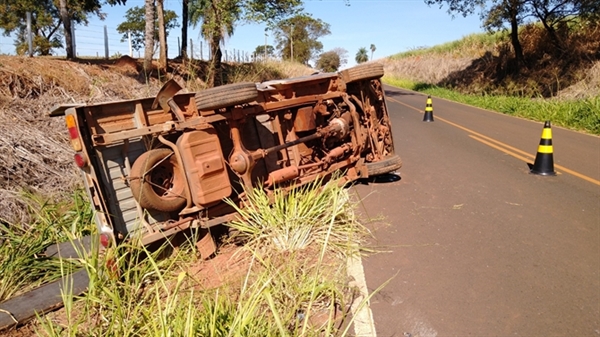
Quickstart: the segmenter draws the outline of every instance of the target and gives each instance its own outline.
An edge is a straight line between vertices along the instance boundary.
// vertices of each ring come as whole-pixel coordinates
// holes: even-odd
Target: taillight
[[[82,144],[79,135],[77,127],[77,124],[74,115],[67,115],[65,121],[66,119],[66,125],[68,129],[70,138],[70,142],[73,149],[78,152],[82,150]]]
[[[80,153],[76,153],[74,156],[74,160],[76,164],[79,168],[83,168],[87,166],[87,161],[84,155]]]
[[[99,235],[101,236],[99,237],[101,245],[105,248],[107,248],[109,246],[111,239],[108,234],[103,234],[105,233]]]

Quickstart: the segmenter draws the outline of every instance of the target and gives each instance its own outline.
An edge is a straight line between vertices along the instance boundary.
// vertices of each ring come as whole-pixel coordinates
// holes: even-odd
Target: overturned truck
[[[361,65],[336,73],[320,73],[309,76],[258,83],[239,83],[221,86],[194,93],[177,94],[182,88],[174,81],[167,82],[155,97],[97,104],[62,106],[51,112],[53,116],[64,115],[76,164],[81,170],[89,198],[96,211],[96,220],[102,245],[138,236],[143,244],[148,244],[191,227],[206,228],[231,221],[237,214],[224,200],[228,198],[242,206],[246,189],[262,188],[269,192],[276,188],[294,188],[341,170],[346,182],[399,170],[403,162],[394,151],[391,125],[380,78],[384,75],[382,65],[373,63]]]

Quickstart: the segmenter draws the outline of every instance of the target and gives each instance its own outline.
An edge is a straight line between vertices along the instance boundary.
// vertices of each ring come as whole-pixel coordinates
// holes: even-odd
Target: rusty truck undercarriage
[[[243,204],[245,190],[258,187],[270,191],[276,188],[294,188],[341,170],[346,181],[392,172],[402,166],[399,156],[395,154],[390,121],[381,82],[384,67],[375,63],[365,64],[336,73],[321,73],[303,77],[257,83],[240,83],[221,86],[194,93],[177,94],[181,88],[175,81],[167,82],[156,97],[99,104],[66,106],[54,111],[54,116],[64,112],[76,163],[81,169],[88,194],[96,212],[96,222],[105,240],[121,241],[138,234],[144,245],[191,227],[208,227],[229,222],[237,215],[224,199]]]

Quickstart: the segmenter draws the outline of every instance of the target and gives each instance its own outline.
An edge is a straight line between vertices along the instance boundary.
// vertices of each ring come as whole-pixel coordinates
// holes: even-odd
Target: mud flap
[[[199,229],[200,240],[196,243],[196,247],[200,255],[201,259],[205,260],[208,259],[214,255],[217,249],[216,244],[209,230],[204,228]]]

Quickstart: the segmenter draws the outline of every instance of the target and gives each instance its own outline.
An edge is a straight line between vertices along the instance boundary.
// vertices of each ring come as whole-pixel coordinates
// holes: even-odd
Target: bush
[[[334,72],[338,70],[341,64],[340,56],[334,51],[330,51],[322,54],[317,61],[316,68],[320,69],[325,72]]]

